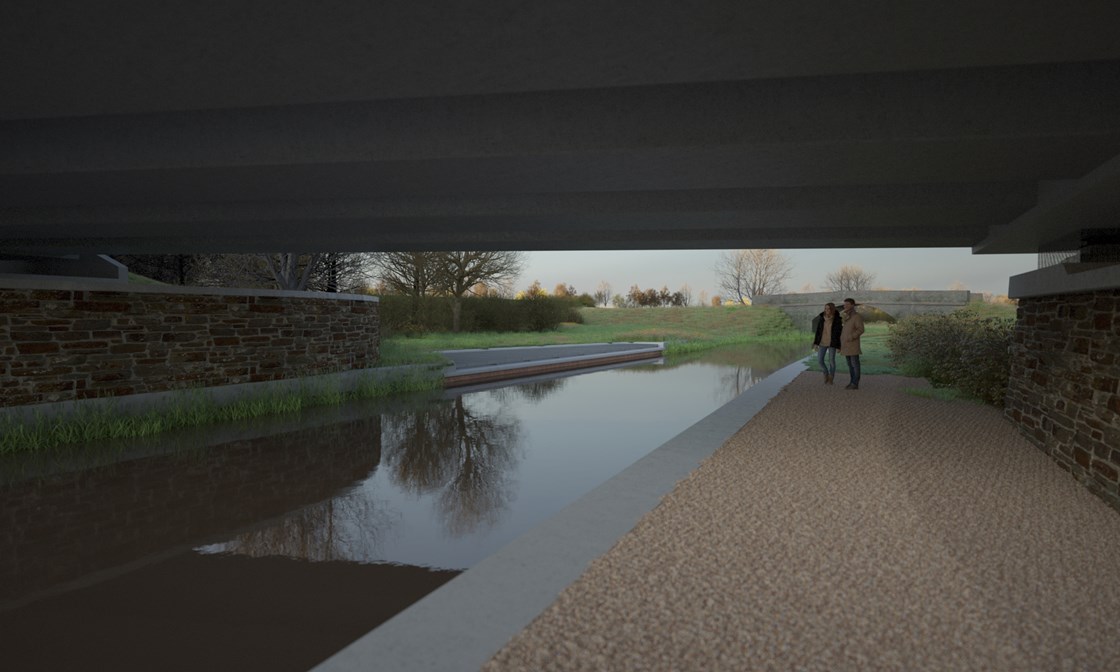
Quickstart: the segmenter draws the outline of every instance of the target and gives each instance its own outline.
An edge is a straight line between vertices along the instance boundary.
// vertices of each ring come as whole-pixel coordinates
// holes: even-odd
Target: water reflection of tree
[[[394,521],[383,502],[371,498],[362,489],[355,489],[344,495],[306,507],[268,526],[240,534],[233,540],[221,546],[221,550],[255,557],[281,556],[310,561],[348,560],[355,561],[368,561],[379,557],[378,548],[383,537],[392,527]]]
[[[533,403],[539,403],[565,386],[569,379],[564,377],[505,386],[488,391],[492,397],[502,402],[507,402],[515,398],[520,398]]]
[[[383,419],[383,459],[393,480],[403,489],[419,494],[438,494],[437,503],[446,531],[453,536],[461,536],[495,523],[506,508],[512,496],[510,474],[518,459],[516,451],[520,433],[519,420],[504,415],[502,406],[495,413],[487,413],[467,405],[462,395],[450,400],[433,404],[426,409],[387,416]]]

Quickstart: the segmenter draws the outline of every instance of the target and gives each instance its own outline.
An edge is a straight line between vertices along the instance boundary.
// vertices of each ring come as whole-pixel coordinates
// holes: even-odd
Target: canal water
[[[6,464],[0,494],[0,667],[13,670],[112,669],[306,670],[555,513],[804,352],[803,344],[780,343],[722,349],[645,364],[479,389],[364,402],[287,417],[183,432],[125,446],[95,447],[82,461],[72,457],[46,465]]]

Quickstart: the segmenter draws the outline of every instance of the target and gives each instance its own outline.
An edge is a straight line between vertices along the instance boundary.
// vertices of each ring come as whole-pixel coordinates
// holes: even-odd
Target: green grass
[[[889,331],[889,325],[885,323],[869,323],[860,341],[862,353],[860,360],[860,367],[861,375],[905,375],[899,368],[892,363],[886,341]],[[837,376],[842,372],[847,372],[846,362],[841,354],[837,353]],[[817,354],[814,353],[804,361],[809,369],[815,370],[819,368],[817,362]]]
[[[613,342],[650,341],[666,343],[666,354],[683,354],[722,346],[772,340],[787,340],[805,338],[807,333],[797,331],[788,317],[778,309],[770,307],[733,306],[614,309],[592,308],[580,310],[584,323],[562,323],[556,331],[542,332],[469,333],[438,333],[415,337],[397,336],[381,340],[381,362],[385,366],[418,363],[432,363],[440,359],[436,352],[442,350]]]
[[[128,282],[134,284],[159,285],[164,285],[167,284],[154,279],[131,272],[128,272]]]
[[[297,412],[305,408],[339,404],[353,400],[373,398],[440,388],[443,382],[433,371],[420,370],[391,380],[381,380],[371,376],[359,382],[354,389],[344,391],[336,384],[321,383],[301,385],[297,390],[265,393],[227,404],[220,404],[197,390],[184,390],[176,400],[156,410],[138,414],[125,413],[110,405],[93,410],[82,410],[74,415],[62,418],[40,416],[30,421],[0,420],[0,455],[35,452],[97,441],[140,438],[182,428]]]

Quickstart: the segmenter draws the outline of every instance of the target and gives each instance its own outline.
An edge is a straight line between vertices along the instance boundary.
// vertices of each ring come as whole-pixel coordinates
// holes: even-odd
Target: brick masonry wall
[[[129,291],[11,288],[0,287],[0,406],[13,406],[283,379],[371,367],[379,360],[378,302],[351,297],[295,297],[279,292],[268,293],[185,291]]]
[[[1012,350],[1012,365],[1005,412],[1028,438],[1084,484],[1114,507],[1120,509],[1120,342],[1120,289],[1111,289],[1082,293],[1020,299]]]

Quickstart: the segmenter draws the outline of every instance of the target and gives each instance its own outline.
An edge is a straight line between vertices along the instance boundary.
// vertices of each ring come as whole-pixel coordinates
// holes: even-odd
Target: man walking
[[[840,354],[845,356],[849,370],[850,382],[844,389],[855,390],[859,389],[860,373],[860,357],[862,353],[860,345],[860,337],[865,331],[863,318],[855,309],[858,304],[851,298],[846,298],[843,302],[842,322]]]

